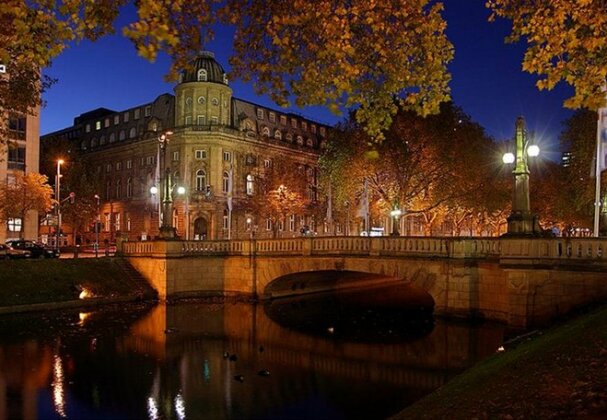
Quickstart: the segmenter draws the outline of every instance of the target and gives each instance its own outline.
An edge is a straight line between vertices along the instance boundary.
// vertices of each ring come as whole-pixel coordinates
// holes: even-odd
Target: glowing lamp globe
[[[156,186],[152,186],[150,189],[150,193],[153,195],[157,194],[158,192],[158,188]]]
[[[181,195],[185,194],[186,190],[185,187],[181,186],[180,185],[177,189],[177,193],[180,195]]]
[[[527,154],[531,157],[535,157],[539,155],[540,153],[540,148],[536,145],[530,145],[527,149]]]
[[[502,159],[504,164],[510,164],[514,162],[515,158],[514,154],[509,152],[504,154]]]

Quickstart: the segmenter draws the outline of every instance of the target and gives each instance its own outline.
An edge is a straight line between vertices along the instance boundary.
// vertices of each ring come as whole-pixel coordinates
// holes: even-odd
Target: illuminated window
[[[115,231],[120,231],[121,229],[121,220],[120,213],[116,213],[114,214],[115,220]]]
[[[199,191],[204,191],[206,186],[206,174],[204,170],[198,170],[196,174],[196,190]]]
[[[95,125],[95,129],[98,130],[102,129],[101,128],[101,121],[96,121]]]
[[[289,230],[291,231],[295,231],[295,215],[291,215],[289,218]]]
[[[173,161],[179,161],[179,151],[173,151]]]
[[[270,218],[267,218],[266,221],[266,230],[268,231],[272,230],[272,222]]]
[[[254,179],[253,175],[249,174],[246,177],[246,194],[249,195],[249,196],[254,194]]]
[[[8,218],[7,225],[8,223],[8,230],[11,232],[21,232],[22,228],[22,219],[20,218]]]

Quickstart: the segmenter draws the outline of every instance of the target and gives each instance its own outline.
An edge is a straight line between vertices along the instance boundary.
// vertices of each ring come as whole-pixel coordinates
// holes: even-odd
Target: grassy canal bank
[[[117,258],[64,259],[16,260],[0,261],[0,283],[2,290],[0,294],[0,312],[9,312],[27,310],[30,306],[34,309],[45,309],[44,305],[59,307],[63,304],[71,303],[76,307],[80,301],[83,304],[106,301],[119,300],[149,299],[155,297],[155,292],[129,265]],[[89,295],[80,297],[83,291]]]
[[[568,418],[607,419],[607,304],[580,314],[574,318],[544,331],[537,331],[504,346],[504,351],[491,356],[452,380],[441,388],[397,415],[394,419],[533,419]]]

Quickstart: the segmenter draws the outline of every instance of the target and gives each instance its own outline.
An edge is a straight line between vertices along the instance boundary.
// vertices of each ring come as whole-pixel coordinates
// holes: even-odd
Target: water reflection
[[[0,317],[0,418],[213,418],[385,418],[444,383],[455,374],[496,349],[503,340],[503,327],[494,325],[471,326],[466,324],[431,320],[419,306],[404,310],[398,303],[399,291],[393,289],[319,297],[312,300],[279,301],[263,307],[244,303],[208,303],[192,302],[149,308],[140,305],[91,312],[82,321],[78,313],[28,318],[29,330],[22,332],[23,317]]]

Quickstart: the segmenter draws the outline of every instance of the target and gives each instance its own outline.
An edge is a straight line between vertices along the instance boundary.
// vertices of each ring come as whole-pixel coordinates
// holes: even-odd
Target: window
[[[280,219],[278,223],[278,230],[280,231],[284,231],[284,220],[282,219]]]
[[[246,177],[246,194],[250,196],[254,194],[254,179],[253,175],[249,174]]]
[[[271,231],[272,229],[272,222],[270,218],[267,218],[266,221],[266,229],[267,231]]]
[[[295,231],[295,215],[291,215],[289,218],[289,231]]]
[[[314,143],[312,139],[311,138],[307,138],[306,141],[306,145],[310,147],[313,147],[314,145]]]
[[[197,100],[197,102],[201,105],[205,104],[206,100],[207,99],[203,96],[199,96]]]
[[[91,127],[90,124],[86,124],[85,128],[85,132],[88,133],[91,131]]]
[[[282,135],[281,131],[277,129],[276,131],[275,129],[274,138],[276,139],[280,139],[278,140],[282,139]]]
[[[218,98],[212,98],[212,104],[213,106],[217,106],[219,105],[219,101]]]
[[[118,125],[120,121],[119,115],[115,115],[114,118],[114,125]]]
[[[110,120],[109,118],[105,118],[104,123],[104,128],[108,128],[110,125]]]
[[[111,133],[109,137],[109,142],[111,143],[115,142],[115,133]]]
[[[144,110],[144,115],[145,117],[149,117],[151,114],[151,106],[146,106]]]
[[[315,135],[316,131],[316,126],[317,125],[313,124],[312,123],[311,128],[312,133],[314,133]]]
[[[269,121],[273,123],[275,123],[276,119],[276,114],[274,112],[270,112],[269,115]]]
[[[153,165],[155,162],[155,156],[151,155],[153,156],[148,156],[146,159],[146,164],[149,165]]]
[[[269,159],[265,159],[264,162],[264,168],[270,168],[271,166],[271,160]]]
[[[127,198],[131,198],[132,196],[132,179],[130,178],[127,179],[126,188],[126,196]]]
[[[297,120],[294,118],[292,118],[291,123],[292,127],[297,128]]]
[[[282,125],[286,125],[287,123],[287,117],[283,115],[281,115],[280,118],[280,122]]]
[[[126,136],[126,134],[125,130],[120,130],[119,135],[119,139],[120,141],[125,140]]]
[[[212,118],[211,116],[211,124],[213,125],[217,125],[218,123],[218,118],[217,116],[213,116]]]
[[[103,135],[100,137],[99,144],[101,146],[106,144],[106,139],[105,135]]]
[[[132,160],[130,159],[126,161],[126,168],[128,169],[132,169]]]
[[[264,117],[264,113],[263,109],[258,108],[257,111],[257,119],[262,120],[263,120]]]
[[[22,228],[22,219],[20,218],[8,218],[7,225],[8,223],[8,230],[11,232],[21,232]]]
[[[121,197],[121,188],[122,188],[121,184],[121,180],[119,178],[116,182],[116,190],[115,197],[116,199],[120,199]]]
[[[303,145],[304,143],[303,137],[301,136],[297,136],[296,140],[298,145]]]
[[[227,85],[228,85],[228,78],[226,74],[224,72],[223,77],[223,83]]]
[[[109,213],[105,213],[104,216],[104,231],[108,232],[110,231],[111,221],[111,214]]]
[[[123,116],[123,120],[124,122],[128,122],[129,120],[129,112],[127,111],[128,112],[124,112]]]
[[[201,126],[206,125],[206,116],[204,115],[198,115],[197,118],[197,125]]]
[[[224,193],[228,193],[230,190],[230,177],[228,172],[226,171],[223,172],[222,183],[222,192]]]
[[[223,212],[223,229],[226,230],[229,228],[229,214],[227,209],[224,209]]]
[[[95,130],[100,130],[101,128],[101,121],[96,121],[95,124]]]
[[[195,158],[198,160],[205,159],[207,158],[207,154],[206,150],[197,149],[199,150],[195,150]]]
[[[133,138],[136,137],[136,128],[134,127],[132,127],[129,132],[129,138]]]
[[[224,151],[223,154],[223,161],[227,162],[231,162],[232,158],[231,152],[229,151]]]
[[[262,130],[262,136],[268,136],[269,138],[270,134],[270,129],[267,127],[263,127]]]
[[[179,229],[179,223],[178,210],[175,208],[174,207],[172,216],[173,226],[176,230]]]
[[[185,125],[191,125],[192,117],[190,116],[186,116],[184,122]]]
[[[134,119],[136,120],[140,118],[140,109],[138,108],[134,110]]]
[[[122,162],[117,162],[115,166],[117,172],[118,171],[122,170]]]
[[[111,171],[112,166],[109,162],[107,165],[106,163],[106,173],[110,173]]]
[[[286,140],[288,141],[292,141],[293,139],[293,137],[292,132],[291,134],[290,132],[286,134]]]
[[[325,135],[325,127],[320,127],[320,135],[324,137]]]
[[[131,222],[130,213],[125,213],[126,227],[126,231],[130,232],[131,230]]]
[[[115,220],[115,231],[120,231],[121,229],[121,220],[120,213],[116,213],[114,214]]]
[[[196,191],[205,191],[206,185],[206,174],[204,170],[198,170],[196,173]]]
[[[197,81],[204,82],[208,81],[207,80],[207,71],[204,69],[199,69],[197,73]]]
[[[106,187],[105,196],[106,200],[109,200],[111,197],[111,182],[109,179],[106,183]]]
[[[303,130],[306,131],[307,131],[307,122],[303,121],[302,121],[301,125]]]
[[[173,151],[173,156],[172,160],[175,161],[179,161],[179,151]]]

